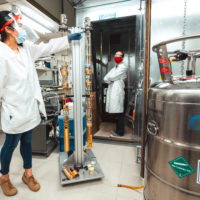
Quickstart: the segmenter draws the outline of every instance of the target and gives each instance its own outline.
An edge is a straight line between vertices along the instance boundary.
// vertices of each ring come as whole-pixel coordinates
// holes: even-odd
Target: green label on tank
[[[181,156],[173,160],[168,162],[171,167],[180,179],[181,178],[182,178],[195,172],[195,171],[192,167],[183,156]]]

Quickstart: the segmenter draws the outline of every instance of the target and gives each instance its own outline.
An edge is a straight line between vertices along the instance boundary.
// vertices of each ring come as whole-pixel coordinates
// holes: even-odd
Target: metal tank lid
[[[164,82],[160,83],[160,82],[153,84],[149,90],[149,99],[153,99],[157,101],[164,101],[179,102],[196,103],[200,103],[200,80],[195,79],[193,80],[177,80],[172,83],[166,83]]]

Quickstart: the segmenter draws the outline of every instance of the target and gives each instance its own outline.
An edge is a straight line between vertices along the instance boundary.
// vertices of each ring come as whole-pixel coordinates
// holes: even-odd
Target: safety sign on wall
[[[183,156],[181,156],[173,160],[168,162],[171,167],[175,173],[176,173],[179,178],[182,178],[195,172],[195,171],[192,167]]]
[[[197,184],[200,184],[200,160],[198,160],[198,164],[197,167],[198,165],[197,174]]]

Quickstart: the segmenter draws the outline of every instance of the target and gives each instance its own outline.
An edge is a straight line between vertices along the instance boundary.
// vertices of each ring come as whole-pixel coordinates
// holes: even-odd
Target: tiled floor
[[[5,197],[0,189],[0,200],[66,200],[135,200],[143,200],[142,190],[136,190],[136,191],[124,188],[116,188],[117,184],[122,184],[135,186],[139,186],[143,185],[143,179],[139,178],[140,165],[136,164],[136,151],[135,147],[128,145],[98,143],[94,143],[93,151],[97,159],[100,164],[105,176],[102,180],[66,186],[61,186],[59,182],[59,170],[58,172],[59,155],[58,148],[47,158],[40,156],[33,156],[33,170],[36,177],[41,184],[41,190],[36,193],[32,192],[22,183],[21,178],[23,173],[21,156],[18,147],[14,153],[11,165],[11,171],[10,175],[13,183],[18,189],[18,194],[13,197]],[[0,148],[4,140],[4,135],[0,134]]]
[[[116,141],[131,142],[137,142],[139,141],[139,137],[133,134],[133,129],[128,126],[125,126],[125,132],[123,137],[110,137],[111,133],[111,130],[115,130],[116,128],[116,127],[115,123],[107,122],[103,122],[100,124],[100,128],[98,132],[96,133],[95,134],[95,138],[98,139],[103,139]]]

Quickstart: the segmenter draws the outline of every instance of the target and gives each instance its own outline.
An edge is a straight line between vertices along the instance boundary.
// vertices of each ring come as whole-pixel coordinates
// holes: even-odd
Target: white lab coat
[[[67,36],[64,37],[53,39],[46,43],[40,43],[39,45],[24,43],[23,47],[19,47],[19,53],[17,54],[9,47],[4,43],[0,42],[0,89],[1,111],[1,119],[2,129],[5,133],[12,134],[22,133],[32,129],[38,125],[41,121],[40,114],[41,113],[46,116],[45,106],[43,100],[36,70],[34,63],[39,57],[44,56],[61,51],[67,49],[69,45]]]
[[[123,113],[124,111],[124,99],[125,95],[124,86],[125,88],[124,80],[126,79],[127,75],[127,66],[125,66],[122,62],[115,67],[112,68],[104,78],[104,81],[109,84],[108,86],[106,98],[106,112],[111,113]]]

